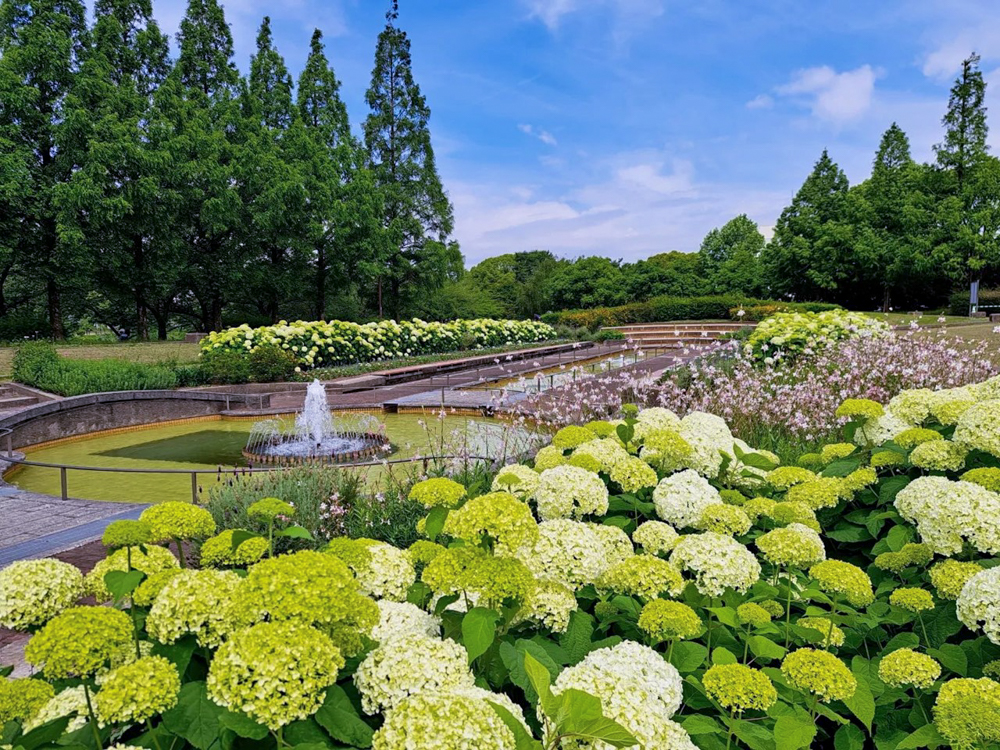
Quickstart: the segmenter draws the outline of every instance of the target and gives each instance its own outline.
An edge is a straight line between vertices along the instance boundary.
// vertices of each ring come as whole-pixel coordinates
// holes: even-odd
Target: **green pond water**
[[[175,469],[222,469],[221,473],[198,475],[202,496],[206,496],[213,484],[229,479],[236,467],[244,467],[248,464],[242,453],[254,423],[240,420],[213,420],[151,427],[130,432],[95,436],[26,452],[28,459],[41,462],[97,467]],[[417,455],[468,454],[503,457],[524,449],[533,437],[498,420],[450,415],[442,419],[429,414],[375,414],[394,448],[389,460]],[[191,474],[145,474],[68,470],[67,475],[68,495],[83,499],[147,503],[191,499]],[[60,495],[60,474],[58,469],[26,466],[7,475],[7,480],[26,490],[55,495]],[[381,468],[351,469],[364,472],[374,481],[379,479]]]

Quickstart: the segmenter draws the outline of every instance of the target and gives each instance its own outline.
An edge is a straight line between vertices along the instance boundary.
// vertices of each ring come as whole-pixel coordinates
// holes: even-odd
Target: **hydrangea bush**
[[[887,334],[890,328],[887,324],[861,313],[837,309],[821,312],[796,312],[778,313],[765,319],[758,324],[745,343],[745,350],[755,358],[772,364],[779,360],[820,351],[840,340],[861,337],[875,337]]]
[[[424,537],[407,550],[367,539],[341,539],[282,556],[247,531],[226,530],[203,541],[200,558],[219,568],[181,569],[172,553],[128,529],[108,535],[109,557],[87,576],[46,560],[15,564],[0,573],[0,625],[32,633],[24,651],[34,676],[0,682],[0,732],[11,747],[108,747],[283,750],[288,747],[418,750],[796,749],[801,748],[997,748],[1000,744],[1000,425],[1000,378],[950,390],[906,390],[885,403],[855,399],[839,408],[842,438],[788,466],[735,438],[725,422],[709,414],[623,408],[622,415],[580,426],[524,464],[501,469],[494,482],[467,487],[440,477],[417,483],[411,495],[428,509],[419,526]],[[214,531],[178,509],[151,520],[153,539],[199,539]],[[86,592],[99,593],[109,606],[79,606]],[[943,446],[947,461],[927,461],[927,445]]]
[[[246,325],[210,333],[201,343],[203,353],[230,351],[249,354],[264,345],[275,345],[291,354],[301,368],[306,369],[322,366],[368,362],[399,357],[536,342],[556,338],[555,328],[539,321],[478,319],[446,322],[430,322],[414,319],[405,321],[386,320],[364,324],[342,321],[280,322],[274,325],[257,328]]]

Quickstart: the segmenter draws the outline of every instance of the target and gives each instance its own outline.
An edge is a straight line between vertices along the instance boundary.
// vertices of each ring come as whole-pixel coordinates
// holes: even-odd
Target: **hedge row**
[[[603,326],[615,326],[640,323],[694,320],[726,319],[737,317],[752,320],[757,316],[737,316],[737,310],[751,311],[758,308],[766,308],[776,311],[819,312],[834,309],[840,306],[827,303],[794,303],[755,299],[734,295],[719,295],[699,297],[656,297],[644,302],[632,303],[615,307],[604,307],[548,313],[542,316],[542,321],[555,325],[566,325],[594,330]]]
[[[178,376],[174,369],[168,366],[137,363],[114,359],[92,360],[72,360],[61,357],[50,344],[39,342],[24,343],[18,348],[13,364],[13,379],[17,382],[63,396],[73,396],[107,391],[168,389],[178,386]]]

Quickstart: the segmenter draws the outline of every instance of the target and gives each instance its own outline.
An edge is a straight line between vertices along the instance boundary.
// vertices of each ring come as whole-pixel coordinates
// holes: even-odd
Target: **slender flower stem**
[[[146,725],[149,733],[153,741],[156,750],[162,750],[159,740],[155,733],[150,719],[146,718]]]
[[[792,590],[792,578],[789,570],[786,570],[786,583],[788,588],[786,602],[786,617],[785,640],[785,649],[787,650],[790,644],[790,628],[791,612]]]
[[[96,745],[94,750],[99,750],[104,746],[100,734],[98,724],[92,703],[88,685],[84,682],[84,692],[89,718],[89,722],[91,726]]]
[[[924,623],[922,616],[922,613],[918,611],[917,613],[918,619],[923,636],[926,647],[930,650],[931,646]]]
[[[179,564],[181,568],[187,568],[186,563],[185,556],[181,541],[178,537],[174,537],[174,541],[177,547]]]
[[[918,689],[915,687],[913,687],[913,692],[914,702],[917,704],[924,719],[927,724],[932,723],[927,713],[920,700],[920,695]]]
[[[674,646],[677,640],[676,638],[672,638],[669,643],[667,654],[667,661],[672,664],[672,655],[674,648]]]

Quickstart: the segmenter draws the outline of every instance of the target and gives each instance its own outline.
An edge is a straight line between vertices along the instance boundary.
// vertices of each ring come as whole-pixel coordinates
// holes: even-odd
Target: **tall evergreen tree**
[[[72,151],[73,138],[66,125],[66,99],[74,84],[88,42],[84,8],[82,0],[4,0],[0,5],[0,155],[0,211],[15,237],[1,240],[8,262],[30,267],[30,273],[42,279],[51,336],[59,338],[65,337],[63,292],[86,264],[59,235],[56,189],[70,178],[79,156]]]
[[[978,67],[979,55],[973,54],[962,63],[962,71],[952,87],[948,109],[942,121],[946,129],[944,141],[936,146],[937,161],[944,174],[935,182],[939,193],[936,222],[938,232],[934,249],[934,260],[956,282],[969,283],[1000,263],[1000,246],[997,241],[1000,228],[1000,163],[988,154],[986,108],[984,103],[986,84]]]
[[[158,92],[156,99],[156,114],[170,124],[173,177],[171,187],[181,194],[174,220],[183,241],[185,280],[197,308],[188,311],[205,331],[221,329],[224,306],[242,285],[245,260],[242,230],[242,206],[235,180],[235,134],[239,117],[237,98],[240,77],[232,61],[232,37],[221,8],[215,0],[190,0],[178,37],[180,55],[174,69]]]
[[[437,173],[428,124],[430,111],[413,77],[409,41],[405,32],[397,27],[398,3],[393,0],[385,27],[378,37],[371,83],[365,98],[371,110],[364,124],[365,143],[376,182],[384,198],[383,224],[391,237],[389,252],[373,259],[378,314],[382,315],[387,303],[391,314],[398,315],[404,308],[404,294],[413,294],[418,286],[440,284],[457,249],[444,250],[453,227],[453,210]]]
[[[773,293],[801,300],[833,299],[850,291],[846,284],[855,274],[850,225],[847,221],[849,180],[824,150],[811,173],[777,221],[773,240],[767,247],[764,257],[767,278]]]
[[[723,227],[711,230],[703,240],[699,252],[702,267],[709,281],[710,288],[713,293],[737,293],[755,296],[762,291],[760,256],[766,242],[756,223],[743,213],[729,221]]]
[[[320,29],[315,29],[310,44],[310,53],[298,82],[297,105],[300,120],[308,137],[307,157],[301,160],[309,202],[309,211],[306,222],[307,238],[311,248],[313,284],[313,313],[318,320],[328,315],[329,291],[332,285],[339,290],[340,311],[347,309],[345,302],[364,282],[358,268],[371,266],[370,257],[384,257],[385,234],[380,225],[383,206],[371,172],[367,167],[365,150],[351,132],[346,108],[340,96],[340,83],[325,54]]]
[[[103,291],[95,299],[110,297],[132,307],[134,324],[141,339],[148,339],[148,313],[155,314],[159,337],[165,339],[170,302],[177,291],[178,265],[168,207],[174,196],[166,187],[169,170],[169,155],[164,149],[152,111],[153,97],[169,71],[167,36],[161,33],[152,16],[151,0],[101,0],[96,4],[92,48],[69,100],[72,110],[67,117],[80,141],[81,166],[59,193],[63,237],[80,243],[92,259],[94,289]]]

